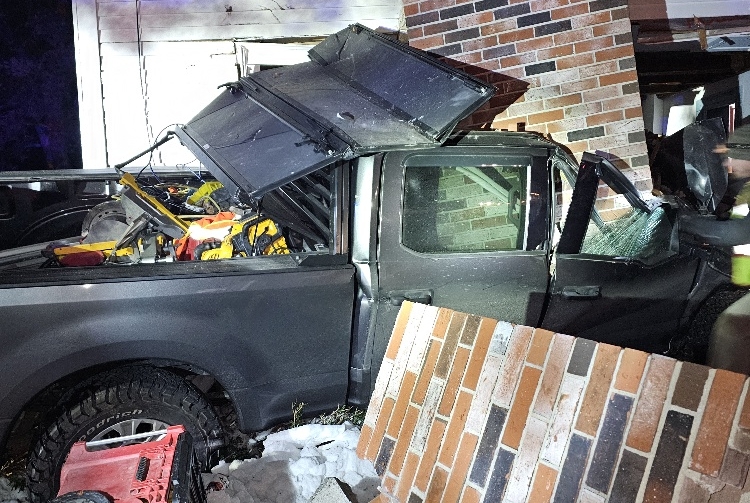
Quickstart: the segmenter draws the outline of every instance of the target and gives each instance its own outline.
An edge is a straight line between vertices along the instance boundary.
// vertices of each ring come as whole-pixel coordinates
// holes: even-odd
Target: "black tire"
[[[113,433],[112,427],[117,425],[130,426],[143,423],[174,425],[182,424],[192,437],[197,458],[205,469],[211,461],[211,454],[223,444],[223,433],[220,421],[212,407],[197,389],[180,377],[163,369],[141,366],[131,366],[100,374],[89,379],[64,398],[40,433],[37,441],[29,454],[27,470],[28,487],[33,502],[47,501],[56,496],[59,489],[59,479],[61,468],[72,445],[79,440],[91,440],[106,433],[108,439]]]

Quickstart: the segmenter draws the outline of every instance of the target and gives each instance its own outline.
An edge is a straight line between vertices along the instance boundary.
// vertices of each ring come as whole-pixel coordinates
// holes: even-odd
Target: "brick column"
[[[412,46],[443,56],[448,62],[496,85],[498,94],[488,105],[472,116],[466,125],[473,127],[491,126],[496,129],[516,130],[518,123],[524,123],[526,130],[540,132],[565,145],[578,157],[584,151],[604,150],[618,158],[617,164],[641,191],[651,190],[651,182],[629,16],[626,0],[404,0],[409,42]]]

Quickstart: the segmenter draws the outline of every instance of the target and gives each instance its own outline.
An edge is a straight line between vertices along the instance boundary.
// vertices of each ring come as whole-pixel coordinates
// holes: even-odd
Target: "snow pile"
[[[208,492],[208,503],[306,503],[326,477],[336,477],[350,486],[359,502],[368,502],[377,496],[379,480],[371,462],[360,460],[355,453],[360,431],[348,422],[342,425],[329,425],[309,424],[272,434],[264,440],[264,452],[261,458],[220,464],[212,470],[215,486],[223,486],[222,490]]]
[[[24,489],[18,489],[14,488],[8,479],[4,477],[0,477],[0,500],[4,503],[27,503],[29,500],[28,492]]]

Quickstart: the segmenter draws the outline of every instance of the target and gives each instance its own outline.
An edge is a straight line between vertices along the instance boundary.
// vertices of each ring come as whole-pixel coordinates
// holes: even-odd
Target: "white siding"
[[[357,22],[376,29],[398,31],[403,15],[402,0],[201,0],[185,2],[171,2],[164,0],[73,0],[74,4],[85,7],[86,18],[80,16],[76,26],[80,101],[84,141],[84,167],[102,167],[106,145],[106,163],[113,166],[147,147],[164,127],[190,119],[217,94],[217,85],[238,79],[238,64],[288,64],[304,58],[305,44],[257,44],[258,40],[323,37]],[[189,155],[174,142],[162,148],[157,163],[171,165],[190,161]],[[237,39],[246,40],[243,59],[234,45]],[[100,92],[81,92],[81,87]],[[133,164],[144,165],[145,157]],[[88,120],[84,125],[84,109]]]
[[[655,19],[673,19],[699,17],[703,17],[746,16],[750,15],[750,0],[661,0],[657,2],[653,0],[628,0],[630,17],[632,21]]]

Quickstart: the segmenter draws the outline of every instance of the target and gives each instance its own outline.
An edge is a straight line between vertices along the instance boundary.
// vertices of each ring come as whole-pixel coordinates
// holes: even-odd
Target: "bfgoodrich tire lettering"
[[[193,438],[195,451],[200,462],[206,467],[213,449],[223,444],[223,434],[219,419],[208,401],[189,383],[168,371],[151,367],[135,366],[120,369],[95,376],[82,384],[56,411],[47,425],[40,433],[38,440],[29,455],[28,470],[28,487],[34,501],[46,501],[56,496],[59,489],[59,475],[66,456],[74,443],[80,440],[91,440],[102,434],[108,435],[120,425],[143,424],[183,425]]]

